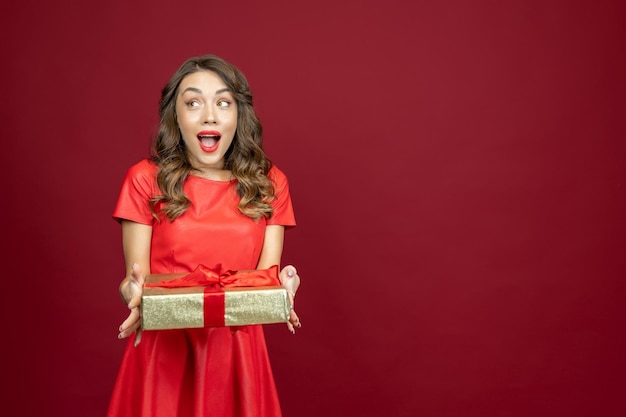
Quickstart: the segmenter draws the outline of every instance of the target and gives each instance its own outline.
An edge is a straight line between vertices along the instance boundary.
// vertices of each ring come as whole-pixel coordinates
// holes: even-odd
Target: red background
[[[155,124],[160,89],[186,57],[214,52],[238,66],[248,76],[264,126],[266,150],[289,177],[299,226],[288,233],[284,261],[297,265],[304,281],[297,303],[304,326],[294,337],[281,326],[267,326],[267,338],[285,416],[626,416],[624,310],[625,224],[625,7],[623,1],[355,1],[171,2],[142,0],[97,2],[25,2],[2,6],[2,214],[4,279],[2,308],[4,369],[3,415],[96,416],[104,414],[125,343],[117,340],[116,329],[126,312],[116,293],[123,271],[119,226],[110,217],[125,169],[147,154]]]

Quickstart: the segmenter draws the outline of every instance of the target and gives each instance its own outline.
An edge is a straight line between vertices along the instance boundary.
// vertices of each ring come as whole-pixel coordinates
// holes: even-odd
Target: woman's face
[[[211,71],[199,71],[187,76],[181,81],[176,99],[176,111],[178,124],[185,144],[189,160],[193,168],[203,173],[209,173],[215,170],[221,170],[224,166],[224,156],[232,143],[237,127],[238,110],[236,101],[224,82],[217,74]]]

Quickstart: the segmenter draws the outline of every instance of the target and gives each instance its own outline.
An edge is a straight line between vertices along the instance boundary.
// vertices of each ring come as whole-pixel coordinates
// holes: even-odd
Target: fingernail
[[[294,273],[293,270],[289,270],[288,272],[288,276],[291,277],[295,274]]]
[[[122,333],[118,334],[118,339],[122,339],[122,334],[120,334]]]

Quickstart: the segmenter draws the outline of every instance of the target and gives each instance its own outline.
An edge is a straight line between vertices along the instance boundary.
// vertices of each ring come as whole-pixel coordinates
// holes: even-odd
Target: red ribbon
[[[278,276],[278,265],[274,265],[267,269],[261,270],[224,270],[220,263],[212,268],[199,264],[194,271],[184,276],[170,280],[163,280],[157,283],[146,283],[145,287],[179,288],[204,286],[204,327],[211,327],[224,326],[225,301],[222,287],[246,287],[281,286]]]
[[[279,286],[280,282],[278,275],[278,264],[263,270],[223,270],[221,264],[219,264],[212,268],[199,264],[194,271],[182,277],[170,280],[163,280],[157,283],[148,283],[144,285],[148,287],[179,288],[187,287],[204,286],[211,287],[214,291],[218,291],[222,287],[245,287],[268,286]]]

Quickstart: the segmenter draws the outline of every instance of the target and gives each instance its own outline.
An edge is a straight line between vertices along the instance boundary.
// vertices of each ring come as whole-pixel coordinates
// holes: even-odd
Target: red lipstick
[[[217,150],[219,146],[219,142],[221,137],[221,133],[217,131],[202,131],[197,134],[197,136],[201,148],[204,152],[211,153]]]

